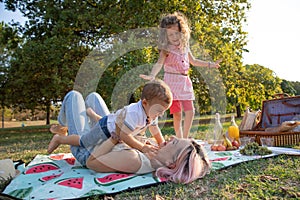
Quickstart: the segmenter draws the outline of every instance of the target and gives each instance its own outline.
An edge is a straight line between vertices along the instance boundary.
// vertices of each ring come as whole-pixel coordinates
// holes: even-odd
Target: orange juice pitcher
[[[231,124],[228,129],[228,135],[232,141],[233,140],[239,141],[239,129],[235,121],[235,118],[233,114],[231,117]]]

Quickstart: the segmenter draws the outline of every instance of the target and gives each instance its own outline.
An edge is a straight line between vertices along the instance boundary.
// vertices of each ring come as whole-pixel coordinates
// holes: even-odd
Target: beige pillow
[[[0,160],[0,182],[8,180],[15,177],[16,175],[16,171],[12,160],[8,159],[3,159],[5,160]]]

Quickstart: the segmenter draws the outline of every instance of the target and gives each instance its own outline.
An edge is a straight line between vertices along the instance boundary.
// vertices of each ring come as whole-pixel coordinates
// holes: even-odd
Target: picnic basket
[[[260,139],[261,137],[268,138],[274,138],[274,146],[285,146],[296,145],[300,143],[300,133],[299,129],[296,131],[280,131],[284,129],[275,128],[281,126],[283,122],[290,122],[288,121],[294,122],[295,119],[300,121],[300,96],[290,97],[282,94],[273,96],[276,98],[270,100],[266,100],[262,102],[262,110],[260,114],[260,118],[258,124],[251,130],[240,130],[240,137],[254,137],[257,143],[261,144]],[[274,131],[268,131],[273,130]]]

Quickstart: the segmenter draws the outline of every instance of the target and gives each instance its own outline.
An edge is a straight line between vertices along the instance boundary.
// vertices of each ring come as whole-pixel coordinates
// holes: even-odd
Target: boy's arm
[[[121,141],[122,141],[131,147],[140,151],[144,153],[147,153],[156,152],[158,148],[154,146],[146,144],[143,143],[139,141],[133,136],[132,132],[127,126],[123,125],[119,135]]]
[[[131,134],[129,134],[125,132],[125,134],[122,130],[120,133],[120,137],[121,141],[122,141],[131,147],[136,149],[140,151],[142,151],[144,145],[145,144],[141,142],[134,138],[135,137]]]
[[[149,128],[149,130],[151,134],[155,139],[159,146],[163,143],[165,142],[165,140],[163,136],[162,135],[160,128],[159,129],[158,125],[150,125]]]

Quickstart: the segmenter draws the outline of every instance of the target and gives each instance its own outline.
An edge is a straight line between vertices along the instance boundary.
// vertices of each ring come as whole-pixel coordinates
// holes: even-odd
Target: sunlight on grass
[[[136,199],[151,200],[160,197],[166,200],[181,199],[300,199],[300,156],[288,156],[282,155],[270,158],[251,161],[237,165],[221,170],[213,171],[203,178],[195,181],[190,184],[186,185],[170,183],[161,184],[151,187],[136,189],[131,191],[127,191],[111,196],[114,200],[123,199]],[[30,132],[19,132],[17,131],[12,133],[4,130],[0,130],[0,159],[9,158],[13,160],[23,160],[27,165],[37,154],[47,154],[47,150],[48,144],[53,135],[48,131],[39,132],[39,129],[26,127]],[[212,134],[212,124],[200,124],[192,127],[190,136],[196,139],[206,140],[207,135]],[[67,153],[71,151],[68,145],[62,145],[52,153]],[[174,135],[174,130],[171,125],[162,128],[163,135]],[[225,132],[228,127],[229,121],[222,124]],[[100,199],[96,195],[87,199]],[[0,191],[2,191],[5,185],[0,185]],[[15,130],[24,130],[20,128]],[[108,194],[107,198],[111,198]]]

